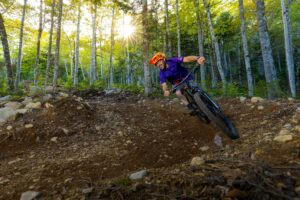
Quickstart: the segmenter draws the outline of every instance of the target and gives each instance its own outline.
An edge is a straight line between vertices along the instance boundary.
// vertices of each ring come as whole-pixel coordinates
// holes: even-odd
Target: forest
[[[193,200],[197,199],[228,200],[283,200],[300,200],[300,11],[300,0],[0,0],[0,200],[16,199],[25,200],[96,200]],[[185,75],[198,69],[192,77]],[[175,94],[171,94],[171,83],[177,85],[172,90]],[[175,78],[168,84],[163,79]]]
[[[143,0],[139,1],[103,0],[86,1],[82,0],[1,0],[0,5],[0,34],[2,43],[0,53],[0,60],[1,94],[23,92],[26,88],[35,86],[43,88],[47,86],[73,89],[96,88],[124,88],[139,92],[143,92],[147,95],[160,92],[159,76],[158,69],[148,64],[151,57],[157,52],[163,52],[169,57],[194,55],[206,57],[206,62],[196,77],[197,82],[204,88],[214,95],[222,96],[259,96],[271,98],[280,97],[291,97],[295,98],[299,95],[300,81],[300,4],[299,0],[241,0],[237,1],[231,0]]]

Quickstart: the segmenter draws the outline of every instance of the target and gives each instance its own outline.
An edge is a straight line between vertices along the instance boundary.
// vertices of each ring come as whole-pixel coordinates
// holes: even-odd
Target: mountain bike
[[[182,93],[186,98],[188,102],[192,107],[192,111],[191,115],[197,116],[203,123],[209,124],[211,121],[215,123],[229,138],[234,139],[238,139],[239,135],[234,125],[228,118],[224,113],[221,108],[216,101],[205,92],[199,85],[187,80],[189,76],[196,73],[200,66],[195,66],[184,79],[174,86],[172,91],[174,94],[177,90],[181,90]]]

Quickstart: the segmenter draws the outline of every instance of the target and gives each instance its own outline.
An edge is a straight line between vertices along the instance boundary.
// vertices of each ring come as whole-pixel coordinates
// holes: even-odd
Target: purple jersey
[[[168,66],[169,67],[163,70],[160,70],[160,82],[161,84],[167,82],[165,81],[169,81],[172,84],[178,83],[179,82],[189,74],[187,73],[189,73],[187,69],[181,66],[181,63],[183,63],[183,57],[175,57],[167,59],[166,58],[166,63]],[[190,77],[186,80],[193,80],[193,78],[192,76],[188,76]]]

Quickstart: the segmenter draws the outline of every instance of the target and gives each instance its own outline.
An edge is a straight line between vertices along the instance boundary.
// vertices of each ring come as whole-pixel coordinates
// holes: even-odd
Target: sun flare
[[[130,37],[134,34],[135,30],[135,26],[132,23],[132,18],[130,16],[126,16],[122,19],[120,19],[118,23],[120,28],[119,31],[119,37],[129,38]]]

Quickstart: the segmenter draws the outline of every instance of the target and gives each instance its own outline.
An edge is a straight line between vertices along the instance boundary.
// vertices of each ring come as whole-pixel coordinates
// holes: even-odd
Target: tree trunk
[[[179,5],[178,0],[176,0],[176,14],[177,30],[177,42],[178,56],[181,57],[181,40],[180,31],[181,27],[180,26],[179,11]]]
[[[278,69],[280,73],[282,71],[281,60],[279,51],[277,51],[277,57]]]
[[[109,78],[109,88],[113,88],[112,87],[114,83],[113,70],[113,56],[114,40],[114,13],[115,11],[113,7],[112,14],[111,30],[111,41],[110,56],[110,63]]]
[[[57,87],[57,83],[59,68],[59,62],[60,46],[61,30],[62,18],[63,4],[63,0],[60,0],[59,3],[59,10],[58,23],[57,27],[56,44],[56,50],[54,64],[54,69],[53,84],[53,88],[55,91]]]
[[[100,41],[100,45],[99,49],[100,53],[100,76],[102,80],[104,78],[104,74],[103,61],[102,46],[101,45],[102,41]]]
[[[102,27],[101,27],[103,23],[103,15],[100,20],[100,31],[99,29],[100,34],[99,35],[100,39],[99,44],[100,42],[99,46],[99,50],[100,62],[100,66],[99,73],[100,73],[99,77],[102,79],[104,79],[104,73],[103,64],[103,60],[102,55],[103,57],[102,52],[102,40],[101,36],[102,34],[101,30],[102,32]]]
[[[52,46],[53,29],[54,23],[54,14],[55,4],[55,0],[52,0],[51,17],[51,22],[50,29],[49,42],[47,58],[46,69],[45,80],[44,84],[45,88],[48,82],[49,74],[49,70],[51,62]]]
[[[5,64],[6,66],[6,72],[7,82],[10,90],[12,91],[14,88],[13,75],[13,71],[10,56],[10,52],[8,43],[6,30],[4,25],[4,21],[1,12],[0,14],[0,32],[1,40],[3,48]]]
[[[165,21],[166,37],[166,41],[165,39],[166,45],[166,55],[170,57],[172,54],[172,48],[171,44],[170,31],[169,18],[168,9],[169,3],[168,5],[168,0],[165,0]]]
[[[236,69],[238,76],[238,82],[241,87],[242,83],[242,79],[241,66],[241,57],[240,44],[240,40],[237,44],[237,51],[236,49],[237,53],[237,69]]]
[[[295,81],[294,62],[293,57],[292,40],[292,36],[290,28],[290,14],[289,7],[285,5],[285,1],[283,0],[281,0],[282,15],[284,31],[285,49],[286,58],[287,68],[288,73],[290,90],[292,97],[296,98],[296,86]]]
[[[209,45],[209,54],[211,66],[210,70],[211,74],[211,82],[212,88],[215,88],[217,84],[217,77],[216,77],[214,68],[215,64],[214,59],[215,61],[215,55],[214,57],[212,46]]]
[[[199,2],[199,0],[195,0],[194,3],[194,5],[196,13],[197,22],[198,38],[198,44],[199,56],[204,56],[203,39],[203,22],[200,17]],[[201,77],[201,87],[202,85],[203,89],[206,89],[206,80],[205,76],[206,72],[206,68],[204,64],[202,64],[200,69]]]
[[[148,22],[148,4],[147,0],[144,0],[142,1],[143,5],[142,23],[143,27],[143,49],[144,73],[144,83],[145,95],[149,96],[151,93],[151,76],[150,69],[148,64],[149,54],[149,47]]]
[[[90,85],[92,85],[96,79],[96,29],[97,11],[97,4],[95,0],[94,2],[94,12],[92,18],[92,28],[93,32],[92,37],[92,50],[91,57],[90,74]]]
[[[127,69],[127,82],[128,86],[130,84],[132,84],[131,71],[130,60],[129,49],[128,44],[128,40],[124,41],[126,42],[125,46],[126,44],[125,50],[127,51],[125,52]]]
[[[220,51],[219,44],[215,36],[215,34],[213,28],[211,16],[210,9],[206,1],[208,0],[203,0],[204,5],[207,13],[207,17],[209,29],[210,31],[212,42],[214,46],[215,53],[217,62],[217,66],[223,85],[223,89],[225,93],[226,83],[225,74],[222,66],[221,59],[221,55]]]
[[[298,90],[300,87],[300,22],[297,22],[297,35],[296,33],[298,41],[296,48],[297,56],[298,57],[297,62],[297,74],[296,78],[297,76],[298,86]]]
[[[40,7],[39,24],[38,35],[37,46],[35,62],[34,67],[34,85],[37,85],[38,81],[37,82],[38,72],[39,61],[40,53],[40,47],[41,39],[43,24],[43,2],[44,1],[40,0]]]
[[[80,60],[80,66],[83,79],[86,80],[85,74],[82,63]]]
[[[23,37],[24,25],[26,9],[27,4],[27,0],[24,0],[24,4],[23,9],[21,23],[20,34],[19,47],[18,58],[17,65],[16,78],[15,89],[18,90],[20,79],[21,71],[22,59],[23,43]]]
[[[81,13],[81,0],[79,0],[78,4],[78,8],[77,23],[76,41],[75,54],[75,62],[74,66],[73,81],[73,86],[76,87],[77,87],[78,83],[78,72],[79,62],[80,50],[79,52],[80,46],[80,29]]]
[[[64,62],[66,74],[67,79],[68,79],[69,73],[68,72],[68,68],[67,61],[65,59]]]
[[[264,66],[265,76],[267,84],[268,93],[268,97],[271,99],[275,97],[278,90],[279,89],[277,81],[277,77],[273,59],[271,46],[268,32],[267,27],[267,23],[265,15],[265,9],[264,0],[254,0],[256,5],[256,9],[258,25],[260,42],[261,44],[261,48]]]
[[[248,48],[247,37],[246,28],[245,23],[244,10],[243,0],[239,0],[239,9],[240,15],[241,31],[243,47],[244,56],[246,71],[247,75],[248,91],[248,96],[252,97],[254,92],[253,84],[253,80],[252,71],[250,63],[250,56]]]

